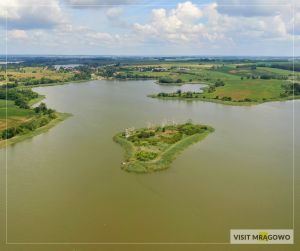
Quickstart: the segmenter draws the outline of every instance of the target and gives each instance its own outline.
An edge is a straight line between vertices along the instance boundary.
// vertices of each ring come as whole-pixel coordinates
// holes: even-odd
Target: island
[[[59,122],[70,116],[70,114],[61,113],[48,108],[41,112],[34,110],[33,105],[37,105],[44,97],[35,92],[32,88],[53,85],[59,85],[74,82],[87,82],[93,80],[110,80],[113,85],[115,81],[132,80],[154,80],[148,82],[150,86],[154,82],[160,86],[156,93],[147,93],[148,97],[164,100],[197,101],[212,102],[226,105],[243,106],[257,105],[265,102],[294,100],[300,98],[300,58],[283,57],[278,59],[259,57],[255,58],[243,57],[154,57],[78,57],[72,56],[68,57],[52,56],[35,57],[27,56],[9,56],[8,59],[0,55],[0,148],[38,134],[52,127]],[[194,91],[185,91],[184,84],[195,85]],[[201,90],[197,87],[198,83],[206,85]],[[167,87],[176,86],[173,90],[165,91]]]
[[[123,132],[118,133],[113,137],[114,141],[120,144],[125,149],[125,160],[122,164],[122,169],[128,172],[141,173],[149,173],[162,170],[167,169],[178,154],[191,145],[202,140],[210,133],[214,131],[214,129],[207,125],[195,124],[190,121],[183,124],[179,124],[171,123],[173,124],[151,126],[144,128],[137,129],[133,128],[128,128]]]

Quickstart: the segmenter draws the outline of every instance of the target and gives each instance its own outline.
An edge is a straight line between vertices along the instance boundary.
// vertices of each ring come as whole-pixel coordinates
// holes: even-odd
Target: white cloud
[[[197,5],[190,1],[179,3],[171,9],[159,7],[153,8],[149,14],[148,9],[139,8],[142,12],[136,15],[139,21],[128,23],[135,18],[125,19],[128,15],[126,6],[108,6],[100,11],[94,12],[89,9],[75,10],[82,12],[81,18],[92,13],[96,21],[92,25],[88,22],[83,26],[78,23],[75,14],[73,22],[65,17],[68,11],[62,12],[67,7],[60,7],[59,0],[48,0],[50,7],[46,8],[39,5],[42,0],[27,0],[31,5],[24,5],[25,1],[17,0],[0,0],[0,19],[6,16],[2,6],[6,3],[9,7],[8,17],[10,26],[9,37],[11,43],[15,41],[21,45],[29,44],[46,48],[59,48],[64,54],[64,49],[74,53],[79,53],[86,48],[91,48],[91,51],[100,48],[106,53],[119,51],[123,52],[122,48],[127,52],[129,48],[135,51],[147,52],[156,48],[162,51],[167,50],[179,53],[186,51],[207,52],[230,50],[234,53],[241,47],[247,55],[248,49],[252,47],[254,51],[265,46],[279,48],[279,43],[285,43],[284,48],[290,48],[292,38],[293,22],[290,10],[285,8],[277,9],[255,8],[250,10],[241,8],[237,14],[232,10],[220,9],[220,1],[206,5]],[[105,0],[100,1],[94,0],[64,0],[70,3],[95,3],[114,3],[125,4],[133,1],[115,0],[111,1]],[[300,4],[295,7],[295,35],[300,33]],[[97,20],[99,13],[107,19]],[[239,4],[243,1],[236,0],[235,4]],[[150,14],[150,21],[146,18]],[[299,34],[296,39],[300,38]]]
[[[202,33],[203,34],[205,33],[203,24],[199,23],[197,25],[196,21],[203,16],[202,12],[197,6],[192,3],[188,1],[184,3],[179,3],[176,8],[171,10],[168,13],[164,8],[156,9],[152,10],[152,21],[148,24],[142,24],[136,23],[132,26],[136,32],[145,37],[148,36],[154,36],[158,38],[158,39],[167,40],[171,42],[189,41],[190,40]]]
[[[126,5],[129,4],[134,3],[140,1],[138,0],[64,0],[66,4],[72,7],[77,8],[93,8],[97,7],[102,8],[108,8],[112,6]]]
[[[258,43],[264,40],[287,40],[291,41],[292,37],[290,32],[291,22],[291,15],[284,9],[280,12],[274,12],[271,16],[270,12],[267,16],[258,17],[249,15],[242,16],[225,14],[219,12],[219,6],[215,3],[200,7],[190,2],[177,4],[177,7],[169,11],[162,8],[152,10],[152,18],[150,22],[145,24],[135,23],[133,26],[134,31],[146,40],[151,39],[183,44],[187,43],[195,45],[211,47],[232,45],[233,46],[243,43],[249,43],[253,42]],[[294,16],[298,18],[300,23],[300,15]],[[264,6],[262,11],[265,11]]]
[[[28,33],[27,35],[26,31],[22,30],[12,30],[8,32],[9,39],[10,38],[19,40],[23,40],[28,38]]]
[[[86,33],[86,38],[90,38],[89,40],[90,44],[99,44],[97,45],[106,44],[114,44],[118,42],[119,38],[119,36],[117,35],[112,35],[108,33],[102,32],[91,32],[87,34]]]
[[[0,20],[4,21],[7,15],[8,27],[10,29],[26,29],[47,28],[51,28],[58,24],[66,21],[65,15],[63,13],[59,5],[59,0],[53,0],[43,1],[35,0],[0,0]]]
[[[134,23],[133,28],[138,34],[146,39],[150,37],[159,40],[163,40],[174,43],[182,43],[191,42],[195,43],[212,42],[219,39],[224,39],[224,37],[220,30],[208,29],[206,23],[201,18],[208,16],[208,11],[212,16],[215,6],[215,4],[210,5],[202,10],[190,1],[182,3],[179,3],[176,8],[167,12],[167,10],[162,8],[152,10],[152,18],[150,23],[146,24]]]
[[[249,1],[237,0],[215,0],[218,5],[218,11],[223,14],[227,14],[233,16],[253,17],[256,16],[271,16],[278,15],[283,9],[287,9],[291,10],[292,2],[291,0],[253,0]]]
[[[106,12],[107,17],[111,18],[115,18],[119,17],[122,13],[123,11],[121,7],[111,7],[113,8],[109,8]]]

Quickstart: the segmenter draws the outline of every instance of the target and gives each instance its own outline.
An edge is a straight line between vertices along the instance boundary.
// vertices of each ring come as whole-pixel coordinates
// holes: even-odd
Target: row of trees
[[[179,79],[174,79],[170,77],[160,77],[159,79],[159,83],[181,83],[183,82],[182,79],[178,78]]]
[[[285,97],[293,95],[300,95],[300,83],[290,83],[292,84],[284,85],[282,86],[284,90],[284,93],[281,94],[281,97]]]

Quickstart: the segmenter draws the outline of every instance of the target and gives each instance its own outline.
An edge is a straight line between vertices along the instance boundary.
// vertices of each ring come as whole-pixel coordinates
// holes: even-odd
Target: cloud
[[[209,30],[206,24],[200,19],[208,15],[204,12],[211,10],[208,8],[202,10],[193,3],[188,1],[189,2],[179,3],[176,8],[172,9],[168,11],[162,8],[152,10],[152,18],[150,23],[146,24],[135,23],[133,26],[134,31],[144,38],[150,37],[155,38],[159,40],[163,40],[174,43],[197,42],[209,41],[211,42],[218,39],[223,39],[223,34],[218,31],[217,32],[213,29]],[[208,6],[214,8],[214,4]]]
[[[152,16],[151,23],[142,25],[143,24],[135,23],[133,26],[136,32],[146,35],[161,35],[163,39],[163,37],[173,37],[177,34],[178,36],[183,38],[187,36],[185,34],[189,33],[193,30],[195,31],[202,28],[193,23],[203,15],[200,9],[190,2],[186,2],[178,4],[176,9],[171,10],[167,14],[167,10],[162,8],[158,9],[152,9]]]
[[[139,34],[146,39],[150,37],[176,43],[181,42],[200,43],[204,43],[208,44],[214,42],[221,44],[225,42],[230,43],[235,40],[238,43],[243,40],[253,41],[259,39],[274,39],[276,40],[291,39],[291,31],[292,21],[290,13],[284,9],[280,12],[275,12],[269,15],[258,17],[249,15],[241,16],[224,14],[219,11],[220,6],[215,3],[200,7],[190,2],[179,3],[176,8],[168,11],[162,8],[152,10],[152,18],[150,22],[145,24],[135,23],[132,28]],[[296,22],[300,22],[300,16],[299,13],[295,15]]]
[[[63,13],[60,7],[58,0],[39,1],[37,0],[24,0],[26,1],[18,0],[0,0],[0,21],[4,22],[7,15],[8,27],[10,29],[37,29],[42,28],[47,29],[66,21],[65,15]]]
[[[18,0],[0,0],[0,19],[5,17],[5,13],[1,7],[5,1],[9,8],[9,22],[10,26],[9,37],[11,44],[18,44],[22,47],[31,48],[37,47],[41,50],[54,48],[58,51],[64,53],[77,54],[84,51],[100,51],[104,53],[127,53],[131,52],[140,53],[172,52],[176,53],[193,52],[206,54],[210,52],[227,51],[234,53],[239,50],[246,54],[252,49],[256,54],[267,49],[276,52],[276,48],[290,48],[292,39],[293,25],[293,17],[289,9],[283,8],[266,10],[263,5],[261,9],[255,8],[242,9],[237,13],[232,10],[221,9],[220,0],[215,3],[204,5],[198,5],[191,1],[181,2],[172,8],[162,7],[153,8],[149,13],[149,9],[137,8],[140,12],[133,18],[127,18],[132,11],[133,5],[127,8],[123,6],[107,6],[100,11],[95,12],[90,8],[71,10],[59,5],[59,1],[65,1],[75,3],[90,3],[129,4],[133,1],[109,0],[100,1],[92,0],[49,0],[50,8],[40,7],[41,0],[26,0],[33,5],[23,5],[24,1]],[[295,34],[300,34],[300,5],[295,7]],[[83,25],[75,19],[80,11],[80,17],[83,21],[86,15],[94,15],[93,23],[87,22]],[[105,18],[100,21],[97,19],[100,14]],[[235,0],[236,5],[243,1]],[[66,18],[66,13],[72,13]],[[294,37],[300,40],[300,35]],[[73,10],[76,15],[72,15]]]
[[[107,17],[111,18],[115,18],[119,17],[122,13],[123,11],[121,7],[111,7],[113,8],[109,8],[106,12]]]
[[[22,30],[13,30],[8,32],[8,37],[14,39],[19,40],[23,40],[28,38],[28,33],[27,35],[26,31]]]
[[[86,33],[86,38],[89,38],[89,44],[99,44],[97,45],[106,44],[115,44],[119,42],[119,40],[120,40],[118,35],[114,35],[104,32],[91,32],[87,34]]]
[[[235,16],[253,17],[258,16],[271,16],[278,15],[284,9],[291,10],[291,1],[287,0],[253,0],[249,1],[237,0],[215,0],[218,6],[217,8],[220,13]]]
[[[140,1],[138,0],[64,0],[65,3],[71,7],[76,8],[93,8],[97,7],[102,8],[108,8],[112,6],[116,6],[123,5],[131,4]]]

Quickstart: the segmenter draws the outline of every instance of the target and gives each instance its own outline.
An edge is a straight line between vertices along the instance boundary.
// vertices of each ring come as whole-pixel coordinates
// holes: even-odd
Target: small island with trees
[[[67,118],[70,114],[60,113],[48,108],[41,107],[41,112],[31,107],[41,101],[44,97],[35,92],[32,88],[53,85],[58,85],[73,82],[81,82],[93,80],[111,80],[112,85],[115,80],[121,81],[126,80],[154,80],[150,84],[154,82],[162,86],[178,86],[178,90],[170,92],[149,93],[148,97],[166,100],[199,101],[219,103],[224,105],[245,106],[255,105],[272,101],[280,101],[300,99],[300,59],[288,57],[277,58],[221,57],[116,57],[88,57],[32,56],[16,55],[5,57],[0,55],[0,148],[38,134],[52,127],[57,123]],[[203,84],[207,87],[194,91],[184,91],[184,84]]]
[[[189,146],[204,139],[209,134],[215,130],[211,127],[206,125],[196,124],[189,121],[183,124],[178,124],[172,123],[165,125],[150,126],[146,128],[134,129],[136,128],[129,128],[122,132],[115,135],[113,139],[123,147],[125,151],[125,160],[122,164],[122,169],[129,172],[142,173],[148,173],[167,169],[178,154]]]

